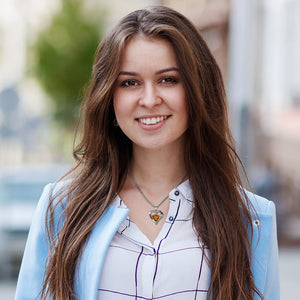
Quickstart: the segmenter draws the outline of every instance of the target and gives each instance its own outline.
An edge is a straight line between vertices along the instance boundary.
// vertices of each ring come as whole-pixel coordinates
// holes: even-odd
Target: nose
[[[139,105],[149,108],[151,108],[161,104],[162,103],[162,99],[158,92],[158,91],[154,84],[148,83],[150,84],[145,84],[142,94],[139,100]]]

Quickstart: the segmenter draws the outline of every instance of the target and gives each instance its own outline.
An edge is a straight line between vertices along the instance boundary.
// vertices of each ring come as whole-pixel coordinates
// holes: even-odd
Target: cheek
[[[119,95],[115,95],[113,102],[113,105],[116,118],[119,125],[122,131],[126,130],[126,126],[127,126],[132,123],[133,117],[133,107],[129,100],[124,97]]]
[[[114,95],[113,102],[113,107],[116,117],[118,115],[118,111],[119,107],[118,101],[115,97]]]
[[[122,115],[122,113],[126,107],[125,104],[124,106],[125,101],[122,101],[122,98],[120,94],[119,93],[115,93],[113,96],[113,104],[114,110],[116,117],[117,117],[121,115]]]
[[[180,96],[182,96],[180,101],[178,101],[178,109],[181,113],[181,117],[184,123],[185,123],[185,126],[187,129],[188,125],[188,108],[187,101],[185,95],[185,93],[184,93]]]
[[[185,94],[182,90],[181,92],[177,94],[176,109],[182,113],[182,114],[187,116],[187,102]]]
[[[180,102],[181,109],[186,113],[187,111],[187,101],[184,93],[182,96],[182,98]]]
[[[113,95],[113,105],[115,114],[117,118],[121,118],[128,121],[129,117],[131,119],[133,116],[136,109],[137,103],[137,98],[136,93],[123,91],[122,90],[120,91],[116,91]]]

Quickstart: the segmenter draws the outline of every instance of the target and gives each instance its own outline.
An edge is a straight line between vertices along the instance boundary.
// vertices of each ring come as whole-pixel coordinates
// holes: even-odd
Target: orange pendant
[[[152,221],[156,224],[160,221],[163,216],[163,212],[159,210],[155,209],[153,211],[152,209],[149,213],[149,216]]]

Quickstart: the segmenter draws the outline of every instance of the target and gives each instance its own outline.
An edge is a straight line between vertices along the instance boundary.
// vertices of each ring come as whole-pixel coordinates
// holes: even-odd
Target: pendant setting
[[[153,209],[155,210],[151,210],[149,213],[149,216],[152,221],[156,224],[158,224],[158,222],[162,219],[163,215],[164,215],[162,211],[157,209]]]

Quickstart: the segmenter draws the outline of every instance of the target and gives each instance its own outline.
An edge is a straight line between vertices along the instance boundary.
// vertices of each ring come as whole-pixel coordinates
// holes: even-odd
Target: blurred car
[[[37,203],[46,184],[50,182],[54,182],[70,169],[70,165],[23,165],[21,166],[10,166],[0,170],[0,278],[14,278],[18,272],[28,233]]]

